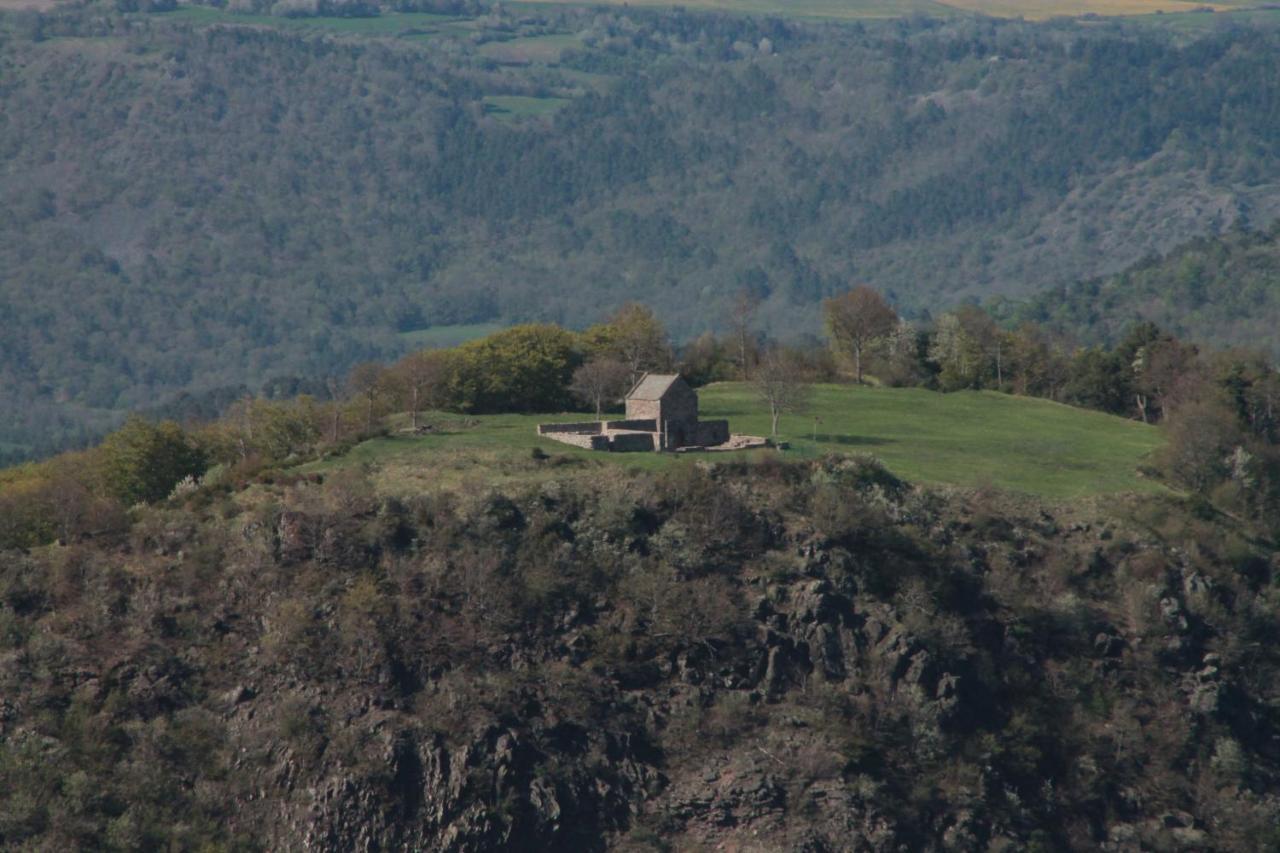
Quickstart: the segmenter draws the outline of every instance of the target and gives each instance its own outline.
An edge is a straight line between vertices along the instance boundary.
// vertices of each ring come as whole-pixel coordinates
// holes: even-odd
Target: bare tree
[[[1192,345],[1184,344],[1170,337],[1152,342],[1137,351],[1133,365],[1135,376],[1135,404],[1144,423],[1149,423],[1153,413],[1161,419],[1167,418],[1171,402],[1176,402],[1180,392],[1185,392],[1187,379],[1199,369],[1197,349]]]
[[[330,442],[334,444],[338,442],[341,431],[342,406],[341,401],[342,383],[338,377],[327,377],[325,381],[326,389],[330,399],[328,404],[330,409],[331,420],[330,427]]]
[[[824,301],[823,306],[825,327],[833,349],[853,360],[858,384],[863,382],[863,356],[873,344],[892,332],[897,327],[898,317],[894,310],[877,291],[865,286],[859,286],[851,291]]]
[[[800,412],[807,408],[811,398],[811,389],[805,369],[796,358],[775,348],[765,353],[757,366],[752,380],[752,384],[759,398],[769,409],[771,420],[771,435],[776,441],[780,416],[784,413]]]
[[[963,305],[955,312],[962,332],[978,360],[977,369],[979,383],[987,374],[988,369],[994,369],[997,388],[1003,388],[1004,380],[1004,364],[1006,353],[1008,336],[999,326],[989,313],[976,305]]]
[[[594,406],[596,417],[601,418],[604,404],[614,402],[627,392],[632,376],[632,371],[628,365],[620,361],[612,359],[596,359],[583,364],[574,372],[569,389],[573,395],[585,403]]]
[[[738,351],[738,360],[741,378],[749,378],[750,366],[748,358],[751,330],[760,300],[751,290],[744,288],[738,291],[731,309],[730,318]]]
[[[367,362],[356,365],[347,377],[347,389],[351,396],[361,398],[366,406],[366,431],[372,431],[376,405],[382,399],[385,389],[385,367],[375,362]]]
[[[424,350],[409,354],[394,369],[405,395],[411,418],[411,429],[417,430],[419,412],[424,406],[434,408],[440,404],[444,386],[448,373],[447,357],[444,352],[436,350]]]

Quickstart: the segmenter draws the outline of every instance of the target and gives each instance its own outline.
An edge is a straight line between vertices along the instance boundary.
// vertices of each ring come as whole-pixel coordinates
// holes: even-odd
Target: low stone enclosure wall
[[[728,441],[730,437],[729,425],[727,420],[713,420],[709,421],[699,421],[696,425],[690,438],[689,444],[701,446],[712,446],[722,444]]]
[[[539,435],[585,449],[619,452],[652,452],[660,449],[661,436],[655,421],[647,419],[540,424],[536,429]],[[728,420],[699,421],[692,427],[684,445],[674,450],[736,449],[765,445],[762,439],[730,435]],[[751,439],[748,441],[733,441],[736,439]]]
[[[636,432],[619,432],[611,435],[608,449],[615,452],[651,452],[658,449],[656,445],[659,436],[654,432]]]
[[[599,434],[603,432],[602,426],[606,422],[594,421],[592,422],[570,423],[551,423],[538,425],[537,430],[539,435],[551,435],[558,438],[560,436],[552,434],[564,433],[588,435],[593,434]]]
[[[611,430],[630,431],[649,432],[658,432],[657,422],[652,419],[634,419],[632,420],[625,420],[605,421],[604,424],[606,431]]]

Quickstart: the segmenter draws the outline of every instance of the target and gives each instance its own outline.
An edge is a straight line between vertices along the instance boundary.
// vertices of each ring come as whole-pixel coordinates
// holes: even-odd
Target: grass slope
[[[261,26],[292,30],[320,31],[363,36],[423,35],[437,27],[454,24],[461,20],[458,16],[419,12],[399,13],[395,12],[365,17],[319,16],[289,17],[240,13],[208,6],[186,5],[170,12],[160,13],[163,19],[198,24],[227,24],[245,26]]]
[[[1131,491],[1154,492],[1162,487],[1139,476],[1136,470],[1161,441],[1154,427],[1045,401],[986,392],[943,394],[916,389],[882,389],[826,385],[817,387],[810,414],[783,417],[780,436],[791,443],[788,455],[805,457],[829,453],[867,453],[882,459],[896,474],[914,482],[964,486],[985,484],[1055,499]],[[432,419],[440,431],[426,436],[381,438],[360,444],[342,457],[307,466],[308,471],[330,471],[357,465],[369,465],[380,488],[394,493],[495,484],[574,474],[598,475],[614,466],[651,469],[729,455],[594,454],[536,436],[534,426],[543,421],[580,419],[586,416],[508,415],[468,418],[441,414]],[[723,382],[700,391],[703,417],[727,417],[735,433],[766,434],[769,421],[748,385]],[[556,457],[552,462],[537,462],[530,457],[535,446]],[[733,455],[755,459],[768,450]]]

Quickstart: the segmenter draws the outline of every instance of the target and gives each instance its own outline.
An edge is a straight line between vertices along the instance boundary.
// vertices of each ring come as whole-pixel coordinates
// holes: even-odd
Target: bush
[[[142,502],[154,502],[166,498],[178,483],[188,476],[199,477],[207,467],[205,454],[176,423],[169,421],[153,424],[134,416],[121,429],[107,437],[96,453],[102,484],[105,491],[127,505]]]

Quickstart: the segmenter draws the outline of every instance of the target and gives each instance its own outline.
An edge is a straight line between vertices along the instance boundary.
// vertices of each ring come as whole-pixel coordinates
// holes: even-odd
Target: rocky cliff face
[[[635,475],[616,483],[551,482],[507,495],[428,496],[409,502],[376,498],[358,478],[261,486],[236,495],[201,495],[140,517],[129,540],[6,555],[0,575],[0,843],[17,848],[199,846],[311,850],[574,850],[1259,849],[1276,839],[1275,585],[1275,554],[1224,520],[1195,520],[1170,501],[1048,508],[985,494],[937,494],[900,484],[869,462],[697,467],[663,478]]]

